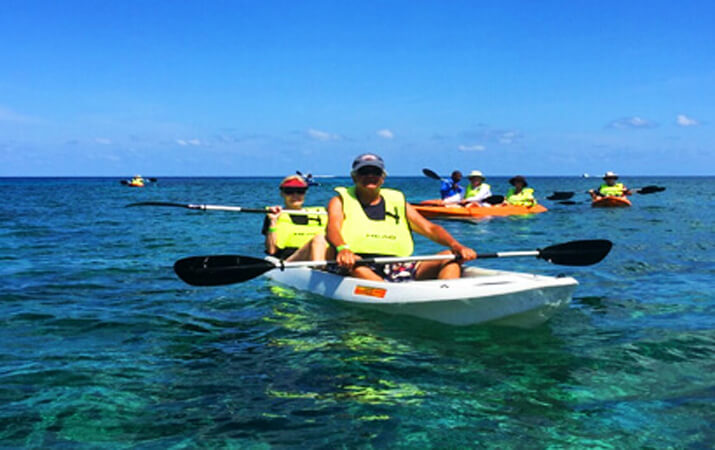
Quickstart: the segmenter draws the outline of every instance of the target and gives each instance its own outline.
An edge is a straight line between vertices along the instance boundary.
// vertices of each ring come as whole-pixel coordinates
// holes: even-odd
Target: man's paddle
[[[193,286],[209,286],[224,285],[243,282],[254,278],[274,269],[286,269],[300,267],[318,267],[328,265],[334,265],[336,261],[306,261],[286,262],[276,259],[270,260],[238,255],[211,255],[189,257],[176,261],[173,268],[180,279]],[[609,253],[613,242],[606,240],[578,240],[555,245],[531,251],[516,251],[480,254],[479,259],[534,256],[554,264],[572,266],[588,266],[600,261]],[[374,263],[383,264],[411,261],[454,260],[456,255],[445,254],[404,257],[381,257],[360,259],[357,263],[362,264]]]
[[[195,210],[210,210],[235,212],[256,213],[265,214],[268,212],[266,208],[246,208],[238,206],[228,206],[204,204],[186,204],[167,202],[159,202],[151,201],[149,202],[139,202],[126,205],[126,207],[145,206],[161,206],[178,207]],[[328,212],[320,211],[294,210],[285,209],[280,212],[297,215],[324,215]]]

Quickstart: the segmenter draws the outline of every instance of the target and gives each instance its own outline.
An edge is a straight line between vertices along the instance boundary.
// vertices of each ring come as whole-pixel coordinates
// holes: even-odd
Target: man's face
[[[359,169],[354,173],[353,178],[354,182],[362,187],[369,189],[378,189],[383,183],[385,174],[381,168],[373,166],[366,166]]]

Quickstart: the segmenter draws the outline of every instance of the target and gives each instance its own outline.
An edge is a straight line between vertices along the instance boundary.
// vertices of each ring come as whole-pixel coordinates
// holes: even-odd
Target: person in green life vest
[[[484,202],[484,199],[492,196],[490,185],[484,182],[485,178],[481,171],[473,170],[468,174],[469,184],[466,189],[465,197],[463,201],[468,206],[471,204],[475,204],[478,206],[492,206],[488,203]]]
[[[279,188],[284,201],[284,207],[278,206],[270,206],[263,225],[262,233],[265,237],[265,250],[267,254],[288,261],[315,260],[324,260],[326,256],[327,244],[325,238],[325,227],[327,223],[327,215],[324,207],[303,207],[308,187],[308,183],[301,177],[296,174],[285,178],[281,181]],[[313,215],[301,215],[284,213],[282,209],[295,210],[303,209],[318,213]]]
[[[604,183],[596,190],[592,189],[588,191],[593,201],[606,196],[615,196],[619,197],[633,194],[623,183],[617,183],[618,176],[615,172],[607,171],[603,176]]]
[[[505,202],[510,205],[527,206],[532,206],[538,203],[537,202],[533,194],[534,192],[533,188],[527,188],[528,184],[525,178],[521,175],[517,175],[509,180],[509,182],[513,187],[509,189],[505,197]]]
[[[370,153],[360,154],[353,162],[351,173],[354,185],[350,187],[336,187],[338,194],[328,202],[328,222],[326,236],[336,253],[335,259],[342,272],[351,276],[378,281],[402,281],[438,278],[442,279],[457,278],[461,277],[461,263],[477,258],[476,252],[460,243],[443,228],[427,220],[407,202],[402,192],[382,187],[386,176],[384,162],[380,156]],[[410,262],[389,264],[355,265],[359,258],[377,256],[391,256],[406,257],[412,255],[413,247],[412,230],[450,249],[441,253],[455,253],[459,260]]]

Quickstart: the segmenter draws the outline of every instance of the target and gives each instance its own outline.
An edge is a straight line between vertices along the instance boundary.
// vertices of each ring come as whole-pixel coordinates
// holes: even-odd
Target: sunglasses
[[[364,167],[357,170],[357,175],[362,176],[382,176],[383,174],[383,170],[377,167],[367,166],[369,167]]]
[[[299,194],[302,195],[306,193],[307,189],[308,188],[292,188],[288,187],[290,188],[281,188],[281,191],[287,195],[295,194]]]

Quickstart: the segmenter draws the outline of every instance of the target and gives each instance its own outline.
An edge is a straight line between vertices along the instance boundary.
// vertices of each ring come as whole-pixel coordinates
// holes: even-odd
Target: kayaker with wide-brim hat
[[[603,177],[604,183],[597,189],[593,189],[589,190],[592,200],[597,200],[597,199],[609,196],[620,197],[630,195],[633,193],[622,183],[617,182],[618,178],[619,178],[617,174],[611,171],[607,171]]]
[[[325,207],[303,207],[309,184],[299,175],[291,175],[283,179],[278,186],[285,205],[269,207],[264,222],[262,232],[265,236],[265,250],[267,254],[288,261],[313,260],[324,260],[326,256],[327,244],[325,238],[325,227],[328,222]],[[319,213],[314,215],[285,214],[282,209],[295,210],[303,209]]]
[[[512,205],[527,206],[532,206],[538,203],[537,202],[534,196],[534,189],[528,187],[528,182],[523,176],[518,175],[511,178],[509,182],[513,187],[509,189],[505,197],[505,202]]]
[[[328,205],[328,223],[326,235],[328,241],[335,250],[337,264],[350,276],[378,281],[400,281],[441,278],[446,279],[461,277],[461,263],[477,258],[476,252],[460,243],[442,227],[427,220],[406,201],[403,193],[397,190],[382,188],[386,175],[384,163],[381,157],[372,153],[360,154],[353,162],[351,172],[354,186],[335,188],[339,195],[332,198]],[[458,260],[442,261],[428,261],[378,265],[356,265],[356,261],[362,257],[375,256],[391,256],[406,257],[411,255],[414,247],[412,230],[450,249],[442,253],[453,253],[458,256]]]
[[[465,197],[463,201],[468,206],[471,204],[475,204],[479,206],[492,206],[488,203],[484,202],[484,199],[492,196],[490,185],[484,182],[486,178],[480,170],[473,170],[468,174],[469,184],[466,190]]]

